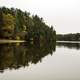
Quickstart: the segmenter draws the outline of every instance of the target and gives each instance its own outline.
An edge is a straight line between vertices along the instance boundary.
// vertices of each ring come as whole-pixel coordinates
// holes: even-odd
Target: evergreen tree
[[[0,9],[0,38],[2,38],[3,34],[3,30],[2,29],[4,25],[3,16],[3,12],[1,8]]]

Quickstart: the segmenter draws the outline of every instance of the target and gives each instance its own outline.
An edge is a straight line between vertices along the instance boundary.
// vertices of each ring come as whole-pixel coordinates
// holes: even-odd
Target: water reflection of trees
[[[18,69],[23,66],[26,67],[24,66],[29,66],[30,62],[31,64],[35,64],[38,63],[40,61],[41,63],[42,59],[43,58],[49,54],[53,55],[52,54],[54,50],[55,52],[55,44],[53,43],[47,44],[49,43],[41,44],[35,44],[37,45],[31,44],[29,44],[25,43],[28,45],[22,44],[16,44],[18,45],[14,44],[0,44],[0,72],[2,72],[6,69]]]
[[[57,46],[62,46],[72,49],[70,48],[75,49],[80,49],[80,43],[69,43],[57,42]]]

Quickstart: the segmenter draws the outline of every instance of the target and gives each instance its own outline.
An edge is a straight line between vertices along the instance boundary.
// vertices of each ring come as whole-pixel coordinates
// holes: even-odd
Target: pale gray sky
[[[19,8],[24,11],[25,10],[31,13],[32,14],[36,14],[40,16],[41,17],[43,17],[44,21],[49,25],[53,25],[55,28],[58,34],[59,33],[67,33],[80,32],[80,0],[0,0],[0,6],[4,6],[9,7]]]

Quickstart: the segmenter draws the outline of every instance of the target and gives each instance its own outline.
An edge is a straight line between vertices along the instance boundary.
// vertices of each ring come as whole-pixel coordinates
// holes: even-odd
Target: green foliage
[[[0,11],[0,29],[2,27],[4,23],[3,20],[3,13],[1,8]]]
[[[43,20],[43,18],[41,18],[37,15],[35,15],[31,16],[30,13],[21,11],[20,9],[16,9],[12,8],[10,9],[3,7],[1,8],[0,9],[0,28],[1,26],[0,30],[3,34],[4,35],[0,35],[0,37],[2,36],[3,38],[12,39],[26,39],[24,40],[29,41],[33,40],[34,43],[38,41],[38,42],[40,41],[44,42],[55,41],[56,39],[56,32],[53,28],[53,26],[51,26],[51,29],[48,25],[47,26]]]
[[[80,33],[76,33],[74,34],[66,34],[62,35],[64,34],[59,34],[56,36],[58,41],[80,41]]]

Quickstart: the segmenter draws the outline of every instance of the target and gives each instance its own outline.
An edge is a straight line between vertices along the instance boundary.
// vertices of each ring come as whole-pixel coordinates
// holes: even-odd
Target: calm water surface
[[[0,48],[0,80],[80,80],[80,45],[79,43],[75,44],[65,43],[57,43],[56,48],[56,50],[51,47],[52,46],[47,47],[43,46],[42,47],[36,46],[38,47],[34,46],[23,46],[21,45],[22,46],[16,45],[18,46],[13,45],[9,44],[11,45],[1,45]]]

